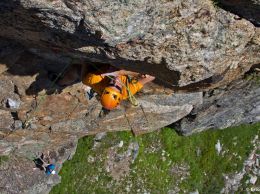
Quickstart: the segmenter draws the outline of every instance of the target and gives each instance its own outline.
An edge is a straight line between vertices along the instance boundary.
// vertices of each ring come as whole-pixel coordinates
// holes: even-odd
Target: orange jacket
[[[104,73],[98,72],[99,73],[93,72],[95,73],[88,73],[84,78],[82,81],[84,84],[89,86],[96,92],[101,95],[104,89],[108,86],[110,80],[106,75],[105,77],[100,75],[100,74]],[[132,94],[133,95],[142,89],[143,85],[135,79],[131,79],[133,80],[128,83],[128,87]],[[129,97],[128,92],[126,87],[128,79],[129,78],[125,75],[121,75],[123,76],[120,76],[121,83],[123,84],[122,91],[122,99],[124,100],[128,98]]]

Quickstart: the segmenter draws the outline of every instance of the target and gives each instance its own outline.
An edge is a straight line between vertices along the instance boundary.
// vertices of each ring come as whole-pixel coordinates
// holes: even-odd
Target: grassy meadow
[[[136,137],[130,132],[124,132],[108,133],[103,139],[96,141],[93,136],[85,137],[79,140],[77,150],[72,160],[65,162],[59,174],[62,178],[61,183],[54,187],[51,192],[52,194],[65,193],[71,194],[108,193],[179,193],[188,193],[192,192],[207,193],[220,193],[225,184],[224,175],[231,175],[240,171],[243,167],[243,163],[248,157],[253,147],[252,142],[256,135],[260,136],[260,124],[247,125],[219,130],[211,130],[185,137],[178,135],[172,128],[165,128],[155,132]],[[249,186],[243,183],[239,190],[242,194]],[[250,177],[245,177],[242,181],[247,182]],[[216,148],[219,141],[219,152]],[[256,184],[260,186],[259,179]]]

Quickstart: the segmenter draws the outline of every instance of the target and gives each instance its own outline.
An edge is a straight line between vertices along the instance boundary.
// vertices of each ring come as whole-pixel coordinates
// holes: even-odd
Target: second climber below
[[[100,101],[103,107],[108,110],[113,110],[119,105],[121,101],[130,98],[139,91],[140,91],[145,84],[154,80],[155,77],[148,75],[142,75],[136,72],[115,69],[115,68],[109,65],[102,65],[102,68],[97,68],[93,71],[88,71],[83,75],[82,79],[82,83],[92,88],[96,92],[100,95]]]

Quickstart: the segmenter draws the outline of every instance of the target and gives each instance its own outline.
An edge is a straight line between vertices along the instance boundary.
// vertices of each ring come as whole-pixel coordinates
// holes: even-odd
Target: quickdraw
[[[138,100],[135,98],[131,91],[129,87],[129,83],[135,84],[139,81],[137,79],[133,78],[131,78],[131,77],[127,75],[126,88],[127,90],[130,103],[135,106],[138,106],[139,104]]]

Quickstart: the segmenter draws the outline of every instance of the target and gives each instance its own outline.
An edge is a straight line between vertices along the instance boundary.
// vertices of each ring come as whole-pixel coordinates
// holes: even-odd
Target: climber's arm
[[[156,77],[146,74],[145,75],[141,77],[144,77],[138,81],[143,85],[145,85],[145,84],[150,82],[154,80],[155,78]]]
[[[131,71],[123,70],[117,70],[119,71],[115,71],[102,74],[102,76],[114,76],[117,77],[115,76],[127,75],[136,77],[136,76],[140,75],[140,73]]]
[[[110,72],[106,73],[100,75],[103,76],[115,76],[115,77],[123,75],[127,75],[135,77],[140,77],[142,78],[137,80],[143,85],[154,80],[156,78],[152,76],[147,74],[141,75],[140,73],[131,71],[123,70],[119,70],[117,71]]]

